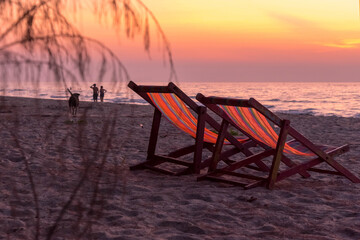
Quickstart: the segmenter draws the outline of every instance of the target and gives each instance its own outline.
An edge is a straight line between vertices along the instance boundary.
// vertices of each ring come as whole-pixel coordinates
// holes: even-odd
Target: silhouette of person
[[[101,86],[100,89],[100,98],[101,102],[103,102],[104,96],[104,94],[108,91],[102,87],[104,86]]]
[[[96,84],[94,84],[91,86],[89,87],[93,89],[93,98],[94,102],[97,102],[98,98],[99,89],[96,87]]]

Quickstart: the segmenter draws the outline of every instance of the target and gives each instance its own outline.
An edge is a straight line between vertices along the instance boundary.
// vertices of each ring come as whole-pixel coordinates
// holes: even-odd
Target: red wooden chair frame
[[[198,178],[198,180],[207,179],[220,181],[243,186],[245,188],[249,188],[264,185],[269,189],[273,188],[275,183],[295,174],[299,174],[305,177],[309,177],[308,171],[313,171],[344,176],[354,183],[359,183],[360,179],[351,173],[351,172],[334,160],[334,157],[348,151],[350,145],[344,145],[339,147],[323,146],[316,145],[290,126],[290,121],[281,118],[277,116],[268,109],[253,98],[247,100],[226,98],[214,97],[206,97],[199,93],[196,98],[223,119],[213,154],[212,162],[209,167],[208,173]],[[221,106],[231,106],[257,109],[255,110],[261,114],[269,121],[280,128],[280,132],[277,140],[276,147],[270,147],[243,129],[231,119]],[[228,166],[222,168],[218,168],[219,157],[221,153],[224,139],[224,135],[227,131],[229,124],[236,128],[259,145],[265,149],[261,152],[247,157]],[[273,157],[269,174],[266,178],[260,178],[256,176],[245,176],[234,171],[249,164],[257,162],[272,155]],[[286,144],[290,144],[296,142],[298,142],[312,154],[313,158],[297,165],[284,154],[284,148]],[[229,180],[224,175],[230,175],[240,177],[247,177],[255,180],[249,184],[245,184],[236,180]],[[331,166],[335,171],[314,168],[314,166],[324,162]],[[288,168],[280,171],[279,168],[281,162],[285,163]],[[291,136],[293,140],[286,142],[287,136]]]
[[[171,82],[166,86],[154,86],[136,85],[134,82],[130,81],[128,87],[138,94],[155,108],[147,153],[147,158],[145,162],[130,167],[131,170],[142,169],[149,169],[167,174],[176,175],[195,173],[200,173],[200,170],[208,166],[211,161],[211,157],[202,161],[202,151],[205,148],[212,152],[216,139],[215,138],[213,143],[204,141],[205,124],[207,123],[218,132],[220,129],[220,124],[206,113],[206,107],[198,105],[191,99],[173,83]],[[163,114],[154,103],[150,97],[149,93],[168,93],[175,94],[181,101],[198,115],[196,129],[195,144],[185,147],[164,155],[155,154],[161,119]],[[228,157],[242,151],[246,156],[253,155],[249,148],[257,145],[247,138],[242,142],[226,132],[225,137],[235,147],[221,154],[220,158],[229,163]],[[183,166],[186,168],[176,172],[157,166],[165,162]],[[185,155],[186,155],[194,152],[193,162],[185,161],[178,158]],[[269,170],[265,164],[261,163],[257,166],[262,170]]]

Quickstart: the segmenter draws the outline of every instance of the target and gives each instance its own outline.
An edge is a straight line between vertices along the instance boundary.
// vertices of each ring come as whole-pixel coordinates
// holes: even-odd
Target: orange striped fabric
[[[170,122],[183,131],[187,133],[194,138],[196,137],[197,120],[190,111],[183,101],[174,94],[172,93],[147,93],[153,103],[158,109]],[[205,127],[204,136],[204,142],[215,143],[218,135]],[[239,138],[238,141],[243,142],[249,139],[244,137],[245,138]],[[230,144],[227,140],[224,144]]]
[[[237,126],[254,138],[258,141],[263,143],[271,148],[275,149],[277,144],[278,139],[278,135],[265,117],[254,108],[238,107],[234,106],[218,105],[229,117]],[[297,141],[293,141],[290,143],[286,143],[283,152],[302,156],[314,156],[315,154],[307,148]]]

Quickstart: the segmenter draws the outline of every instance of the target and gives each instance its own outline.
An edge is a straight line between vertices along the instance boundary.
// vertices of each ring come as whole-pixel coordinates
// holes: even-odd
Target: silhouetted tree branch
[[[130,78],[128,71],[117,54],[99,40],[83,35],[70,20],[70,16],[76,19],[82,10],[90,11],[97,17],[99,22],[111,19],[113,28],[119,35],[128,38],[142,36],[145,53],[149,53],[151,48],[150,23],[154,23],[155,31],[159,34],[170,71],[169,80],[176,80],[176,74],[169,43],[154,14],[139,0],[86,0],[82,1],[62,0],[0,0],[0,78],[3,85],[14,81],[20,86],[29,82],[36,91],[42,84],[41,77],[45,75],[52,76],[58,84],[66,89],[70,84],[86,82],[88,73],[94,70],[94,56],[101,56],[95,62],[100,65],[96,75],[101,82],[107,76],[114,88]],[[70,194],[66,198],[52,222],[46,222],[42,220],[44,214],[41,210],[42,194],[37,178],[38,172],[33,167],[34,161],[39,153],[50,145],[56,145],[51,140],[56,130],[54,126],[59,125],[59,117],[55,115],[50,121],[42,124],[45,129],[45,135],[41,144],[30,150],[33,143],[26,139],[26,135],[22,136],[22,114],[15,111],[10,122],[1,122],[2,131],[9,132],[13,140],[13,147],[19,150],[25,166],[24,170],[27,176],[31,191],[35,210],[34,239],[46,238],[51,239],[57,236],[61,236],[61,225],[69,211],[76,201],[82,204],[82,208],[78,211],[78,218],[73,220],[73,224],[77,229],[74,233],[79,239],[85,237],[91,231],[92,223],[91,219],[101,216],[102,207],[98,206],[98,202],[105,201],[106,197],[100,190],[100,182],[104,177],[104,173],[112,143],[112,135],[117,121],[115,112],[110,114],[102,123],[100,131],[91,133],[84,124],[61,135],[57,143],[57,153],[60,159],[55,164],[65,167],[67,159],[64,153],[64,145],[75,140],[79,150],[78,154],[81,159],[82,167],[78,174],[79,178],[67,190]],[[93,138],[90,133],[99,136],[105,136],[103,142],[92,143],[87,140]],[[85,108],[79,121],[85,122],[91,107]],[[43,120],[40,111],[33,114],[40,124]],[[82,198],[81,192],[90,193],[90,199]],[[114,177],[116,182],[120,178],[118,169]],[[117,147],[120,152],[123,144],[119,142]],[[92,145],[93,153],[87,150]],[[13,196],[17,198],[16,188]],[[124,141],[130,136],[123,136]],[[4,106],[0,102],[0,109]],[[81,224],[82,219],[87,222]],[[43,171],[47,170],[44,164]]]
[[[63,71],[76,71],[76,75],[80,77],[78,81],[84,81],[86,73],[89,71],[89,65],[92,59],[88,44],[91,42],[96,44],[102,57],[102,65],[99,71],[99,76],[103,77],[108,62],[117,63],[112,65],[113,71],[124,74],[125,79],[129,81],[129,75],[119,58],[107,47],[102,43],[95,39],[91,39],[81,34],[71,22],[64,16],[63,11],[72,12],[75,16],[82,9],[92,10],[93,13],[98,16],[100,21],[110,15],[112,21],[114,31],[121,33],[123,28],[126,37],[131,38],[142,33],[145,52],[150,52],[150,20],[155,24],[156,30],[160,35],[170,67],[170,80],[176,80],[176,75],[169,43],[155,16],[140,0],[88,1],[46,0],[2,0],[0,3],[0,21],[3,31],[0,31],[0,56],[16,59],[19,53],[27,56],[27,64],[30,64],[39,65],[39,59],[47,59],[48,68],[52,70],[57,81],[63,82]],[[121,82],[120,75],[113,74],[117,78],[111,80],[114,82]],[[72,70],[66,65],[76,66]],[[44,70],[44,68],[39,68],[39,70]]]

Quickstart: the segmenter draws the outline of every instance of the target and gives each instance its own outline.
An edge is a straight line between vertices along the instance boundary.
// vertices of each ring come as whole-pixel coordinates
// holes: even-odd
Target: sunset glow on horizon
[[[221,81],[220,77],[225,75],[229,81],[360,81],[360,71],[357,67],[360,63],[360,32],[359,1],[322,0],[310,1],[255,0],[251,1],[237,0],[199,0],[193,1],[171,0],[142,0],[157,18],[171,45],[175,63],[177,67],[180,81],[193,81],[203,76],[213,78],[208,81]],[[149,66],[141,66],[145,71],[150,71],[149,75],[162,78],[161,74],[157,76],[153,66],[157,59],[161,62],[162,55],[154,28],[152,23],[152,48],[149,56],[144,52],[141,42],[143,37],[139,36],[132,40],[126,40],[122,37],[116,37],[110,30],[105,32],[103,28],[94,26],[88,31],[88,35],[95,35],[102,31],[101,40],[120,53],[130,70],[137,74],[135,68],[142,64]],[[207,68],[211,68],[221,65],[218,75],[206,72]],[[252,68],[259,68],[254,75],[246,69],[250,64]],[[237,77],[242,72],[246,79]],[[338,67],[334,76],[334,67]],[[153,63],[146,63],[150,58]],[[316,78],[308,79],[314,74]],[[294,71],[288,74],[281,73]],[[164,67],[160,63],[160,69]],[[275,71],[277,75],[273,77]]]

